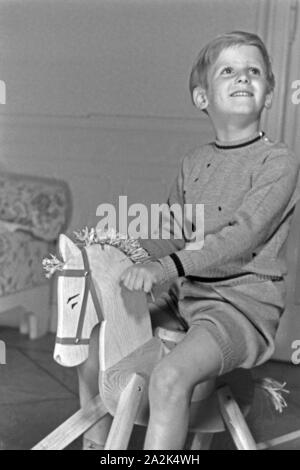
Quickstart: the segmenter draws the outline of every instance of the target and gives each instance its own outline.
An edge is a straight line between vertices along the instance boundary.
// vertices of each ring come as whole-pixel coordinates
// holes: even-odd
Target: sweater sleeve
[[[184,228],[183,230],[184,219],[184,198],[183,189],[184,177],[188,164],[188,156],[182,157],[180,170],[170,190],[167,203],[161,205],[163,209],[160,214],[159,225],[156,227],[151,226],[151,238],[139,240],[141,245],[150,255],[154,260],[171,254],[184,248],[186,242]],[[151,219],[151,224],[154,222]]]
[[[268,156],[261,165],[258,172],[253,175],[252,187],[245,197],[241,205],[232,218],[230,225],[226,225],[217,233],[205,236],[203,247],[199,249],[191,250],[182,249],[172,256],[165,256],[159,260],[164,268],[166,279],[171,280],[178,277],[178,265],[185,276],[191,275],[200,276],[203,270],[214,269],[239,260],[248,259],[251,252],[271,237],[285,218],[293,209],[298,198],[296,189],[299,168],[296,158],[286,153],[278,153]]]

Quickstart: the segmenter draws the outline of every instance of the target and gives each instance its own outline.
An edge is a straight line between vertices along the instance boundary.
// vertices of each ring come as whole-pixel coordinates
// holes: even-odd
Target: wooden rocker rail
[[[80,409],[45,438],[32,448],[31,450],[62,450],[64,449],[77,438],[81,435],[107,414],[107,410],[103,405],[99,394],[90,401],[86,407]]]
[[[80,409],[63,423],[44,439],[34,446],[31,450],[63,450],[76,439],[105,416],[107,412],[101,401],[100,396],[98,395],[91,400],[86,407]],[[298,430],[264,442],[256,444],[255,450],[265,450],[291,441],[300,438],[300,430]],[[232,412],[227,410],[226,413],[227,419],[234,423],[236,421],[235,410]],[[224,390],[220,389],[221,393],[219,391],[219,400],[223,402],[228,390]],[[112,428],[111,432],[114,432]]]

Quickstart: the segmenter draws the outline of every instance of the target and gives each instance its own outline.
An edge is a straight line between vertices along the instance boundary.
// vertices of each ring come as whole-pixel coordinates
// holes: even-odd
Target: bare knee
[[[149,395],[150,403],[156,403],[165,406],[175,404],[181,399],[188,399],[191,393],[192,388],[183,377],[182,371],[175,365],[169,365],[161,363],[156,366],[151,375],[149,387]]]

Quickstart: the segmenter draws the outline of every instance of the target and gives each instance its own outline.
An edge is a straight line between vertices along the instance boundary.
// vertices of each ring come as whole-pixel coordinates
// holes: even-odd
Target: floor
[[[0,327],[0,340],[5,342],[6,348],[6,364],[0,364],[0,450],[9,450],[30,449],[78,409],[77,377],[74,368],[64,368],[56,364],[52,357],[54,341],[54,335],[50,334],[40,339],[32,341],[20,335],[16,329]],[[296,366],[277,362],[270,362],[255,369],[253,374],[257,377],[271,377],[281,382],[285,381],[290,392],[287,396],[288,406],[281,414],[276,411],[270,401],[260,389],[256,389],[254,402],[247,420],[256,442],[262,442],[293,431],[300,430],[300,366]],[[225,433],[221,433],[213,439],[212,449],[229,449],[234,448],[230,437]],[[131,449],[141,448],[144,432],[143,428],[135,427],[130,444]],[[300,450],[300,436],[287,444],[282,444],[274,449],[295,449]],[[66,450],[81,450],[81,437],[70,445]]]

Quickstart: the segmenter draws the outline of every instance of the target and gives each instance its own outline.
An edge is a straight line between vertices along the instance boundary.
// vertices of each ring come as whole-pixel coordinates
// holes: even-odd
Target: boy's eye
[[[233,71],[232,67],[225,67],[222,71],[221,73],[224,75],[227,75],[232,73]]]
[[[256,67],[250,67],[249,70],[252,74],[256,75],[260,75],[261,72],[259,71],[261,70]]]

